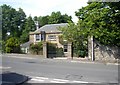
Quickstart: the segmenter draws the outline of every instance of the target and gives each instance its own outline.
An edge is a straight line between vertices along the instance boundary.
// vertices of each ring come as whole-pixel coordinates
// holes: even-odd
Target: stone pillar
[[[73,59],[72,47],[72,43],[68,43],[68,52],[67,57],[71,59]]]
[[[43,42],[43,56],[46,58],[48,58],[47,51],[47,43],[45,42]]]
[[[93,36],[89,36],[88,39],[88,58],[93,61],[95,60],[94,53],[94,43]]]

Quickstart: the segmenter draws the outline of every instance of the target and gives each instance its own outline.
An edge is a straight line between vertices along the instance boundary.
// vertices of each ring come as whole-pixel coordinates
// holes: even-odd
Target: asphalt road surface
[[[0,66],[0,68],[2,71],[3,72],[12,72],[21,74],[29,77],[28,83],[118,83],[118,65],[107,65],[100,63],[96,64],[92,63],[86,63],[74,62],[71,60],[65,60],[47,59],[43,58],[35,56],[36,57],[31,56],[21,55],[2,55],[2,62]]]

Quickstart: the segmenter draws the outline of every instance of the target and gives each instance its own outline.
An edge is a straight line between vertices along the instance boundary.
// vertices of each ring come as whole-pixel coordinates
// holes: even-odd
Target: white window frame
[[[48,41],[56,41],[57,40],[57,36],[55,35],[48,35]]]
[[[64,45],[63,46],[64,53],[65,51],[67,54],[68,50],[68,44],[66,44]]]
[[[41,40],[41,34],[37,34],[34,34],[34,42],[40,42]],[[38,39],[37,41],[36,37],[38,35]]]

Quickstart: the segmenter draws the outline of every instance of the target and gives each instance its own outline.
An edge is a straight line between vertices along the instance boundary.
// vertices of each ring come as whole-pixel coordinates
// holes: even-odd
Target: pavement
[[[74,57],[72,58],[68,57],[70,58],[66,57],[56,57],[51,59],[60,60],[67,60],[72,62],[81,63],[85,63],[98,64],[112,65],[120,65],[120,60],[97,60],[93,61],[86,57],[87,58]],[[21,58],[26,59],[24,58],[30,59],[34,59],[39,58],[48,59],[50,58],[46,58],[42,55],[38,55],[24,54],[18,54],[13,53],[9,54],[5,54],[5,55],[9,55],[11,57],[15,57],[13,58],[20,56],[24,56],[22,57],[18,57]]]
[[[76,57],[72,58],[60,57],[56,57],[58,58],[54,58],[52,59],[59,60],[70,60],[71,62],[82,63],[88,63],[95,64],[99,64],[112,65],[120,65],[120,61],[118,60],[106,61],[108,60],[104,61],[106,60],[97,60],[93,61],[87,58],[78,58]]]

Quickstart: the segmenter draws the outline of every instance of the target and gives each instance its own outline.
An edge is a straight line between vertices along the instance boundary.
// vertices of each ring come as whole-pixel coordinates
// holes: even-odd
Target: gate
[[[51,58],[60,57],[64,57],[64,53],[63,48],[57,48],[60,47],[56,44],[52,43],[47,43],[47,58]]]

